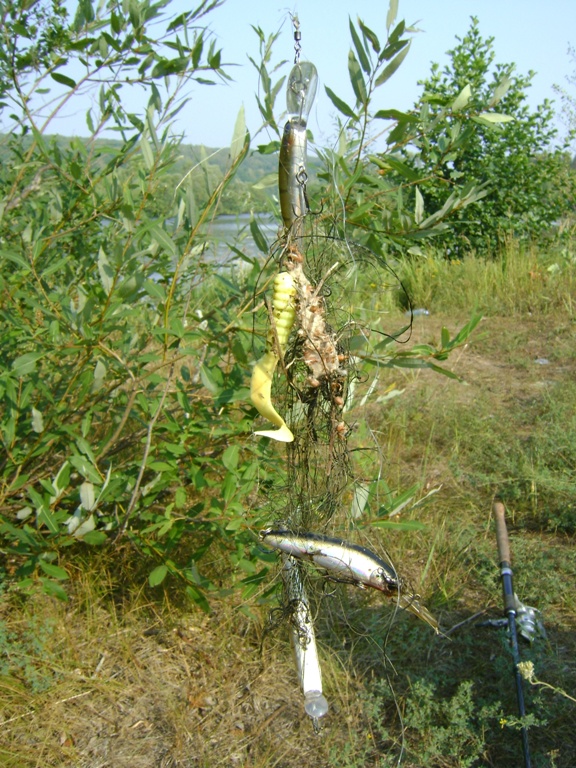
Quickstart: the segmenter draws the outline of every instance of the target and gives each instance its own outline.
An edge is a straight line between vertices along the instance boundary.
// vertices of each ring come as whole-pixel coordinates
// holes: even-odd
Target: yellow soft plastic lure
[[[274,325],[268,333],[266,354],[255,364],[251,380],[251,400],[259,413],[278,428],[274,430],[262,430],[255,432],[256,435],[268,437],[283,442],[290,442],[294,441],[294,436],[282,417],[277,412],[271,402],[271,389],[274,372],[281,356],[284,352],[296,314],[295,303],[296,288],[291,274],[287,272],[280,272],[274,280],[273,311]]]

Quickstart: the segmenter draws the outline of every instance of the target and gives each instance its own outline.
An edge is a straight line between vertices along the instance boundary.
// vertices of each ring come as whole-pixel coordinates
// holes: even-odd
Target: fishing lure
[[[273,423],[278,428],[274,430],[262,430],[255,432],[256,435],[268,437],[283,442],[290,442],[294,441],[294,436],[282,417],[277,412],[271,402],[271,391],[273,376],[278,363],[285,350],[296,313],[295,304],[296,288],[291,274],[287,272],[281,272],[275,277],[272,311],[274,321],[268,333],[266,353],[257,362],[254,368],[251,379],[250,396],[253,403],[259,413]]]
[[[300,62],[298,54],[294,65],[288,77],[286,96],[287,109],[290,117],[285,126],[280,149],[279,162],[279,193],[281,212],[285,228],[298,238],[302,236],[301,222],[309,208],[306,193],[306,184],[307,178],[306,167],[307,129],[308,116],[314,100],[318,82],[316,67],[310,62]]]
[[[312,533],[295,534],[284,530],[266,529],[260,532],[260,538],[266,545],[297,558],[310,561],[315,565],[328,571],[336,579],[356,584],[362,587],[373,587],[396,599],[399,606],[408,610],[429,624],[438,632],[438,623],[425,607],[420,604],[414,595],[400,591],[403,585],[394,568],[367,548],[341,539]]]
[[[392,567],[365,547],[339,539],[312,533],[296,534],[281,530],[266,529],[260,532],[260,539],[267,545],[298,558],[308,560],[317,566],[329,571],[340,579],[375,588],[385,592],[396,593],[400,585],[397,574]]]
[[[305,702],[304,706],[307,714],[315,720],[325,715],[328,711],[328,703],[322,692],[322,678],[311,611],[300,571],[300,566],[294,558],[285,555],[282,571],[282,576],[286,589],[286,593],[292,607],[292,642],[296,659],[298,673]]]
[[[288,121],[285,126],[280,149],[279,160],[279,196],[282,218],[286,229],[291,229],[293,223],[307,214],[308,204],[306,196],[306,148],[307,144],[306,125],[294,119]]]

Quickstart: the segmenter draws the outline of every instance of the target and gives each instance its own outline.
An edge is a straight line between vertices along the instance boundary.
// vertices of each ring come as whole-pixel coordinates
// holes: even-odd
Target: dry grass
[[[326,738],[318,740],[303,717],[291,652],[284,632],[263,633],[267,610],[252,606],[253,619],[248,619],[230,602],[217,607],[211,616],[175,609],[171,602],[148,601],[144,594],[116,599],[113,590],[94,589],[93,574],[84,572],[73,587],[70,604],[62,604],[39,594],[20,604],[5,596],[2,619],[11,629],[11,639],[12,671],[0,679],[3,706],[0,736],[0,764],[8,766],[76,766],[80,768],[151,768],[155,766],[290,766],[297,760],[315,759],[325,750]],[[340,688],[331,695],[335,716],[325,735],[341,731],[348,719],[360,717],[354,694],[359,686],[351,673],[327,659],[327,688]],[[30,659],[33,669],[19,664],[30,634],[40,626],[50,626],[50,637],[37,637],[36,655]],[[103,567],[98,576],[107,575]]]
[[[416,307],[422,307],[453,315],[461,311],[467,312],[475,306],[483,313],[500,316],[523,315],[530,313],[546,314],[561,311],[572,317],[575,310],[574,297],[576,293],[576,249],[573,243],[544,254],[535,247],[523,246],[512,240],[505,249],[493,258],[478,258],[471,254],[460,260],[449,261],[433,251],[422,257],[403,263],[400,273],[404,284]]]
[[[498,723],[513,718],[515,703],[509,659],[501,632],[476,627],[472,618],[480,610],[493,619],[502,613],[490,503],[496,490],[506,497],[517,591],[523,600],[542,609],[549,638],[521,651],[536,664],[536,676],[573,694],[576,690],[575,557],[573,544],[575,479],[568,460],[576,442],[570,408],[576,400],[576,327],[568,314],[558,311],[541,315],[485,318],[471,343],[450,359],[449,365],[463,377],[464,384],[427,372],[392,373],[382,386],[394,384],[405,392],[397,399],[367,406],[366,417],[387,459],[386,476],[391,487],[403,488],[417,480],[426,489],[443,486],[429,505],[406,515],[427,523],[425,531],[373,533],[372,546],[385,548],[447,629],[459,625],[447,638],[436,637],[412,616],[401,615],[391,624],[392,610],[373,595],[342,586],[323,597],[318,627],[326,694],[332,707],[321,736],[315,736],[304,714],[285,623],[269,628],[270,604],[256,596],[244,605],[235,592],[214,601],[210,617],[182,602],[181,596],[144,588],[135,555],[112,558],[105,554],[79,563],[72,577],[71,600],[65,605],[39,593],[28,598],[4,592],[0,606],[0,765],[22,768],[146,768],[234,766],[262,768],[312,764],[317,768],[396,765],[405,739],[405,768],[454,768],[466,763],[445,751],[425,760],[425,741],[431,744],[439,731],[414,726],[410,713],[417,681],[434,686],[436,701],[451,702],[459,683],[474,680],[475,714],[465,722],[468,731],[486,742],[473,766],[521,765],[518,731]],[[536,766],[570,768],[574,761],[576,722],[573,707],[554,693],[527,690],[528,710],[548,723],[529,730]],[[444,323],[456,331],[461,321],[434,315],[416,318],[412,343],[436,340]],[[232,582],[225,570],[219,576],[225,588]],[[480,714],[488,704],[494,711],[482,721]]]

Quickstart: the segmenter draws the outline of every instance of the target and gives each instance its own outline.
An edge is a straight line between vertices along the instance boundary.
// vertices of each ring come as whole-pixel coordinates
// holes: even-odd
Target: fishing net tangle
[[[276,507],[275,519],[294,530],[319,530],[343,525],[337,514],[352,504],[351,481],[354,475],[349,442],[357,425],[350,409],[357,388],[365,379],[359,370],[358,352],[350,347],[368,349],[388,334],[382,329],[387,318],[382,299],[385,290],[401,290],[396,277],[374,254],[351,242],[323,234],[311,213],[307,219],[298,220],[286,234],[284,245],[275,256],[280,268],[291,274],[295,287],[295,321],[280,361],[280,370],[273,383],[273,401],[289,426],[294,439],[286,445],[286,484],[277,495],[285,500]],[[292,236],[295,228],[299,237]]]
[[[397,597],[398,604],[424,616],[424,610],[409,596],[401,595],[401,582],[392,567],[366,548],[317,533],[341,516],[351,474],[349,439],[352,429],[345,416],[358,375],[352,347],[370,346],[372,333],[387,335],[380,327],[384,312],[378,302],[384,288],[383,263],[367,250],[331,235],[328,219],[310,214],[306,190],[306,120],[318,79],[314,65],[300,61],[300,33],[295,23],[296,56],[287,86],[287,104],[290,115],[284,130],[279,159],[279,193],[284,229],[278,250],[272,254],[272,262],[278,265],[265,354],[255,365],[251,381],[251,399],[260,413],[277,428],[254,433],[286,443],[286,484],[274,516],[282,528],[260,532],[267,544],[282,550],[283,612],[290,617],[294,650],[307,713],[312,717],[316,727],[329,708],[324,697],[310,601],[302,559],[308,559],[332,572],[332,579],[370,586]],[[363,306],[370,295],[369,308],[364,305],[359,319],[356,304],[359,295]],[[320,222],[328,226],[328,234],[320,234]]]

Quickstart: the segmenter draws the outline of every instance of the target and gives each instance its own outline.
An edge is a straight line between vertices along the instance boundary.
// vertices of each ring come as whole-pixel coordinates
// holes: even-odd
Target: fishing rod
[[[510,548],[505,518],[505,508],[501,502],[493,502],[493,511],[496,522],[496,534],[504,602],[504,612],[508,622],[513,660],[517,699],[520,718],[524,718],[526,714],[522,678],[519,668],[520,658],[516,622],[517,604],[513,586],[513,574],[511,565]],[[522,724],[521,731],[525,768],[531,768],[531,762],[527,727]]]

